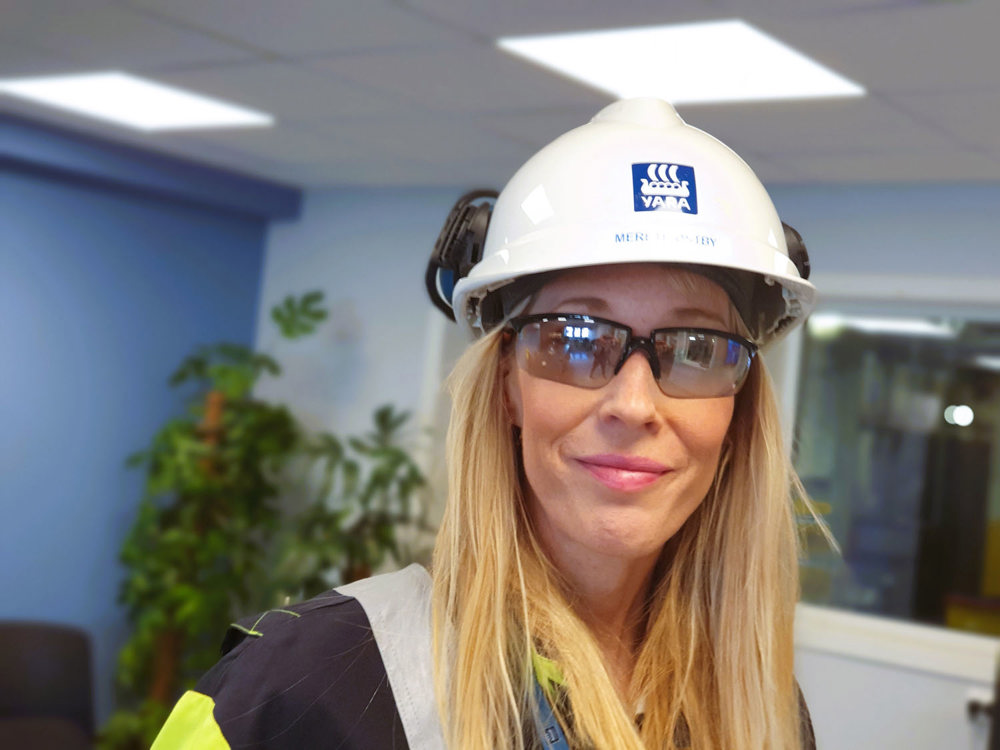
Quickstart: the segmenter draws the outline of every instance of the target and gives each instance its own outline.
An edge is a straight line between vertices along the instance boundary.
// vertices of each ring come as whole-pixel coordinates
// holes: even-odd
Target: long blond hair
[[[471,345],[455,367],[449,382],[454,403],[447,442],[449,495],[433,558],[433,621],[436,695],[449,746],[455,750],[488,750],[531,747],[531,659],[533,650],[555,660],[563,674],[572,718],[562,716],[571,746],[630,750],[690,747],[696,750],[796,750],[801,747],[797,692],[793,675],[793,619],[798,590],[797,543],[790,491],[793,474],[783,447],[773,390],[762,362],[756,361],[738,397],[715,480],[705,500],[664,548],[646,606],[647,622],[629,691],[629,703],[643,705],[641,728],[619,697],[594,638],[570,605],[565,587],[540,548],[527,516],[518,468],[517,448],[504,407],[503,375],[507,353],[501,333],[495,331]]]

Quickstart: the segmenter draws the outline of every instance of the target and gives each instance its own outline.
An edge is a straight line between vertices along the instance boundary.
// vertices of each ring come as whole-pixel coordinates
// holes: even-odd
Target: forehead
[[[727,295],[718,284],[692,271],[660,264],[620,264],[585,267],[569,270],[546,284],[536,296],[531,307],[533,311],[547,311],[568,304],[577,306],[577,311],[612,317],[616,314],[625,315],[638,311],[659,316],[681,313],[688,314],[701,312],[729,325],[733,319],[732,306]]]

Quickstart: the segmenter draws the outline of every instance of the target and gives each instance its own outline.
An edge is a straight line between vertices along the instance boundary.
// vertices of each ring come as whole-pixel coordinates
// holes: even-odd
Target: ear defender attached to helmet
[[[437,239],[425,273],[425,282],[428,293],[434,305],[453,321],[456,319],[452,303],[455,285],[482,259],[488,224],[498,192],[491,190],[476,190],[463,195],[452,208]]]
[[[811,268],[807,250],[800,233],[792,227],[786,223],[782,222],[789,258],[793,263],[798,271],[801,278],[806,281],[809,277]]]

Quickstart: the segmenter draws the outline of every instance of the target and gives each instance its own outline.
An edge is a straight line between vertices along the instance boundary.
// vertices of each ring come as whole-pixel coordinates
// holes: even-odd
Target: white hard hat
[[[808,281],[808,260],[800,237],[791,229],[792,258],[786,240],[786,231],[764,187],[742,159],[721,142],[684,122],[669,104],[654,98],[621,100],[600,111],[589,123],[570,131],[542,149],[519,169],[497,198],[490,216],[488,208],[472,206],[470,220],[487,227],[485,243],[473,248],[473,257],[446,280],[455,285],[450,300],[457,321],[475,331],[488,329],[508,311],[495,303],[518,288],[513,282],[574,267],[627,262],[661,262],[685,265],[718,281],[729,294],[756,341],[765,345],[801,321],[814,305],[815,289]]]

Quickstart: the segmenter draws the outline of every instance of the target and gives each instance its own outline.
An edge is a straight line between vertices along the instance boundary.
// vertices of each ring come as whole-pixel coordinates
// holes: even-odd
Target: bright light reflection
[[[956,329],[948,325],[918,318],[875,317],[842,315],[838,313],[826,312],[813,314],[807,323],[811,334],[818,338],[831,338],[846,329],[850,329],[867,333],[878,333],[894,335],[954,338],[957,334]]]
[[[946,423],[963,427],[971,425],[974,419],[974,413],[971,407],[967,405],[950,405],[945,408],[943,415]]]
[[[974,364],[984,369],[1000,371],[1000,355],[979,355],[973,358]]]
[[[864,88],[740,19],[720,21],[501,38],[496,41],[500,48],[619,97],[657,96],[678,104],[857,96],[866,94]]]
[[[0,92],[144,131],[199,129],[209,128],[271,126],[275,120],[271,115],[119,72],[105,72],[92,74],[0,80]]]
[[[810,333],[815,339],[828,340],[836,337],[844,330],[843,317],[839,315],[830,313],[817,313],[809,317],[807,324],[808,329]]]

